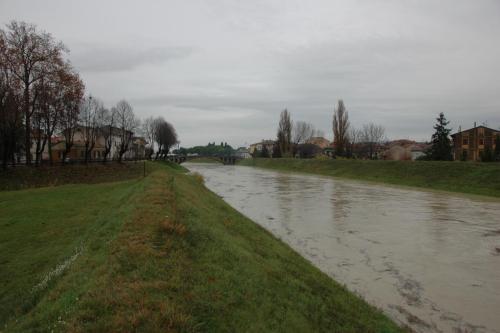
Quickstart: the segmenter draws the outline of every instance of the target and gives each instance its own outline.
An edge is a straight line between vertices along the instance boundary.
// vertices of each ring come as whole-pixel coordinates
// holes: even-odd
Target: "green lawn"
[[[427,188],[431,189],[499,197],[500,197],[500,163],[441,162],[423,161],[384,161],[331,159],[327,160],[309,159],[248,159],[241,161],[240,165],[252,166],[284,171],[302,172],[355,179],[380,182],[391,184]]]
[[[150,163],[149,167],[152,171],[146,178],[114,183],[87,185],[74,185],[0,193],[0,331],[12,332],[41,331],[104,332],[201,331],[252,332],[275,331],[300,332],[320,331],[331,332],[399,332],[399,328],[380,312],[346,290],[266,231],[237,212],[201,184],[200,177],[187,176],[180,167]]]

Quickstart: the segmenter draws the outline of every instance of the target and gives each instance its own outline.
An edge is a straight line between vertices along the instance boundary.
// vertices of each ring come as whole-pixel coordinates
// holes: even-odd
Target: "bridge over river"
[[[237,164],[235,163],[243,158],[235,155],[223,155],[201,156],[179,155],[172,155],[167,157],[168,160],[172,162],[180,164],[197,159],[211,159],[221,163],[225,165],[232,165]]]

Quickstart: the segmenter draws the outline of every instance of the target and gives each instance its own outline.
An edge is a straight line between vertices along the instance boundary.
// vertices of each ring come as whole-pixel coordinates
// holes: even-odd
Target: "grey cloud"
[[[155,47],[143,49],[128,47],[92,46],[87,46],[79,52],[73,53],[71,59],[74,65],[80,70],[84,72],[108,72],[132,70],[143,65],[157,65],[162,64],[168,61],[185,58],[193,53],[193,49],[188,47]]]
[[[3,0],[0,22],[20,18],[37,24],[65,42],[71,49],[70,59],[81,72],[88,91],[111,104],[122,98],[128,99],[139,116],[160,115],[173,121],[185,146],[219,140],[237,144],[274,137],[279,113],[285,107],[291,111],[294,120],[308,120],[331,137],[331,118],[334,105],[339,98],[344,99],[353,125],[358,126],[371,121],[385,125],[389,138],[429,139],[436,114],[443,111],[455,129],[486,121],[494,128],[500,126],[500,61],[500,45],[497,40],[500,29],[500,2],[496,0],[355,1],[341,0],[259,0],[251,2],[219,1],[157,1],[153,7],[136,1],[122,1],[119,5],[91,0],[84,2]],[[120,22],[114,22],[113,16],[120,17]]]

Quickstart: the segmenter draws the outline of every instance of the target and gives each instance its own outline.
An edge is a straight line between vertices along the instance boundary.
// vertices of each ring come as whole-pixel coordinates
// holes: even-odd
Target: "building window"
[[[468,137],[463,137],[462,142],[463,145],[468,145],[469,144]]]
[[[480,138],[479,141],[479,145],[484,145],[484,138]]]

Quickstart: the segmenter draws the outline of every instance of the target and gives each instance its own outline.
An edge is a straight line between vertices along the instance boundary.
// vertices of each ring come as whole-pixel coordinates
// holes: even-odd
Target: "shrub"
[[[191,174],[198,183],[203,184],[204,184],[204,179],[203,175],[197,172],[194,172]]]

